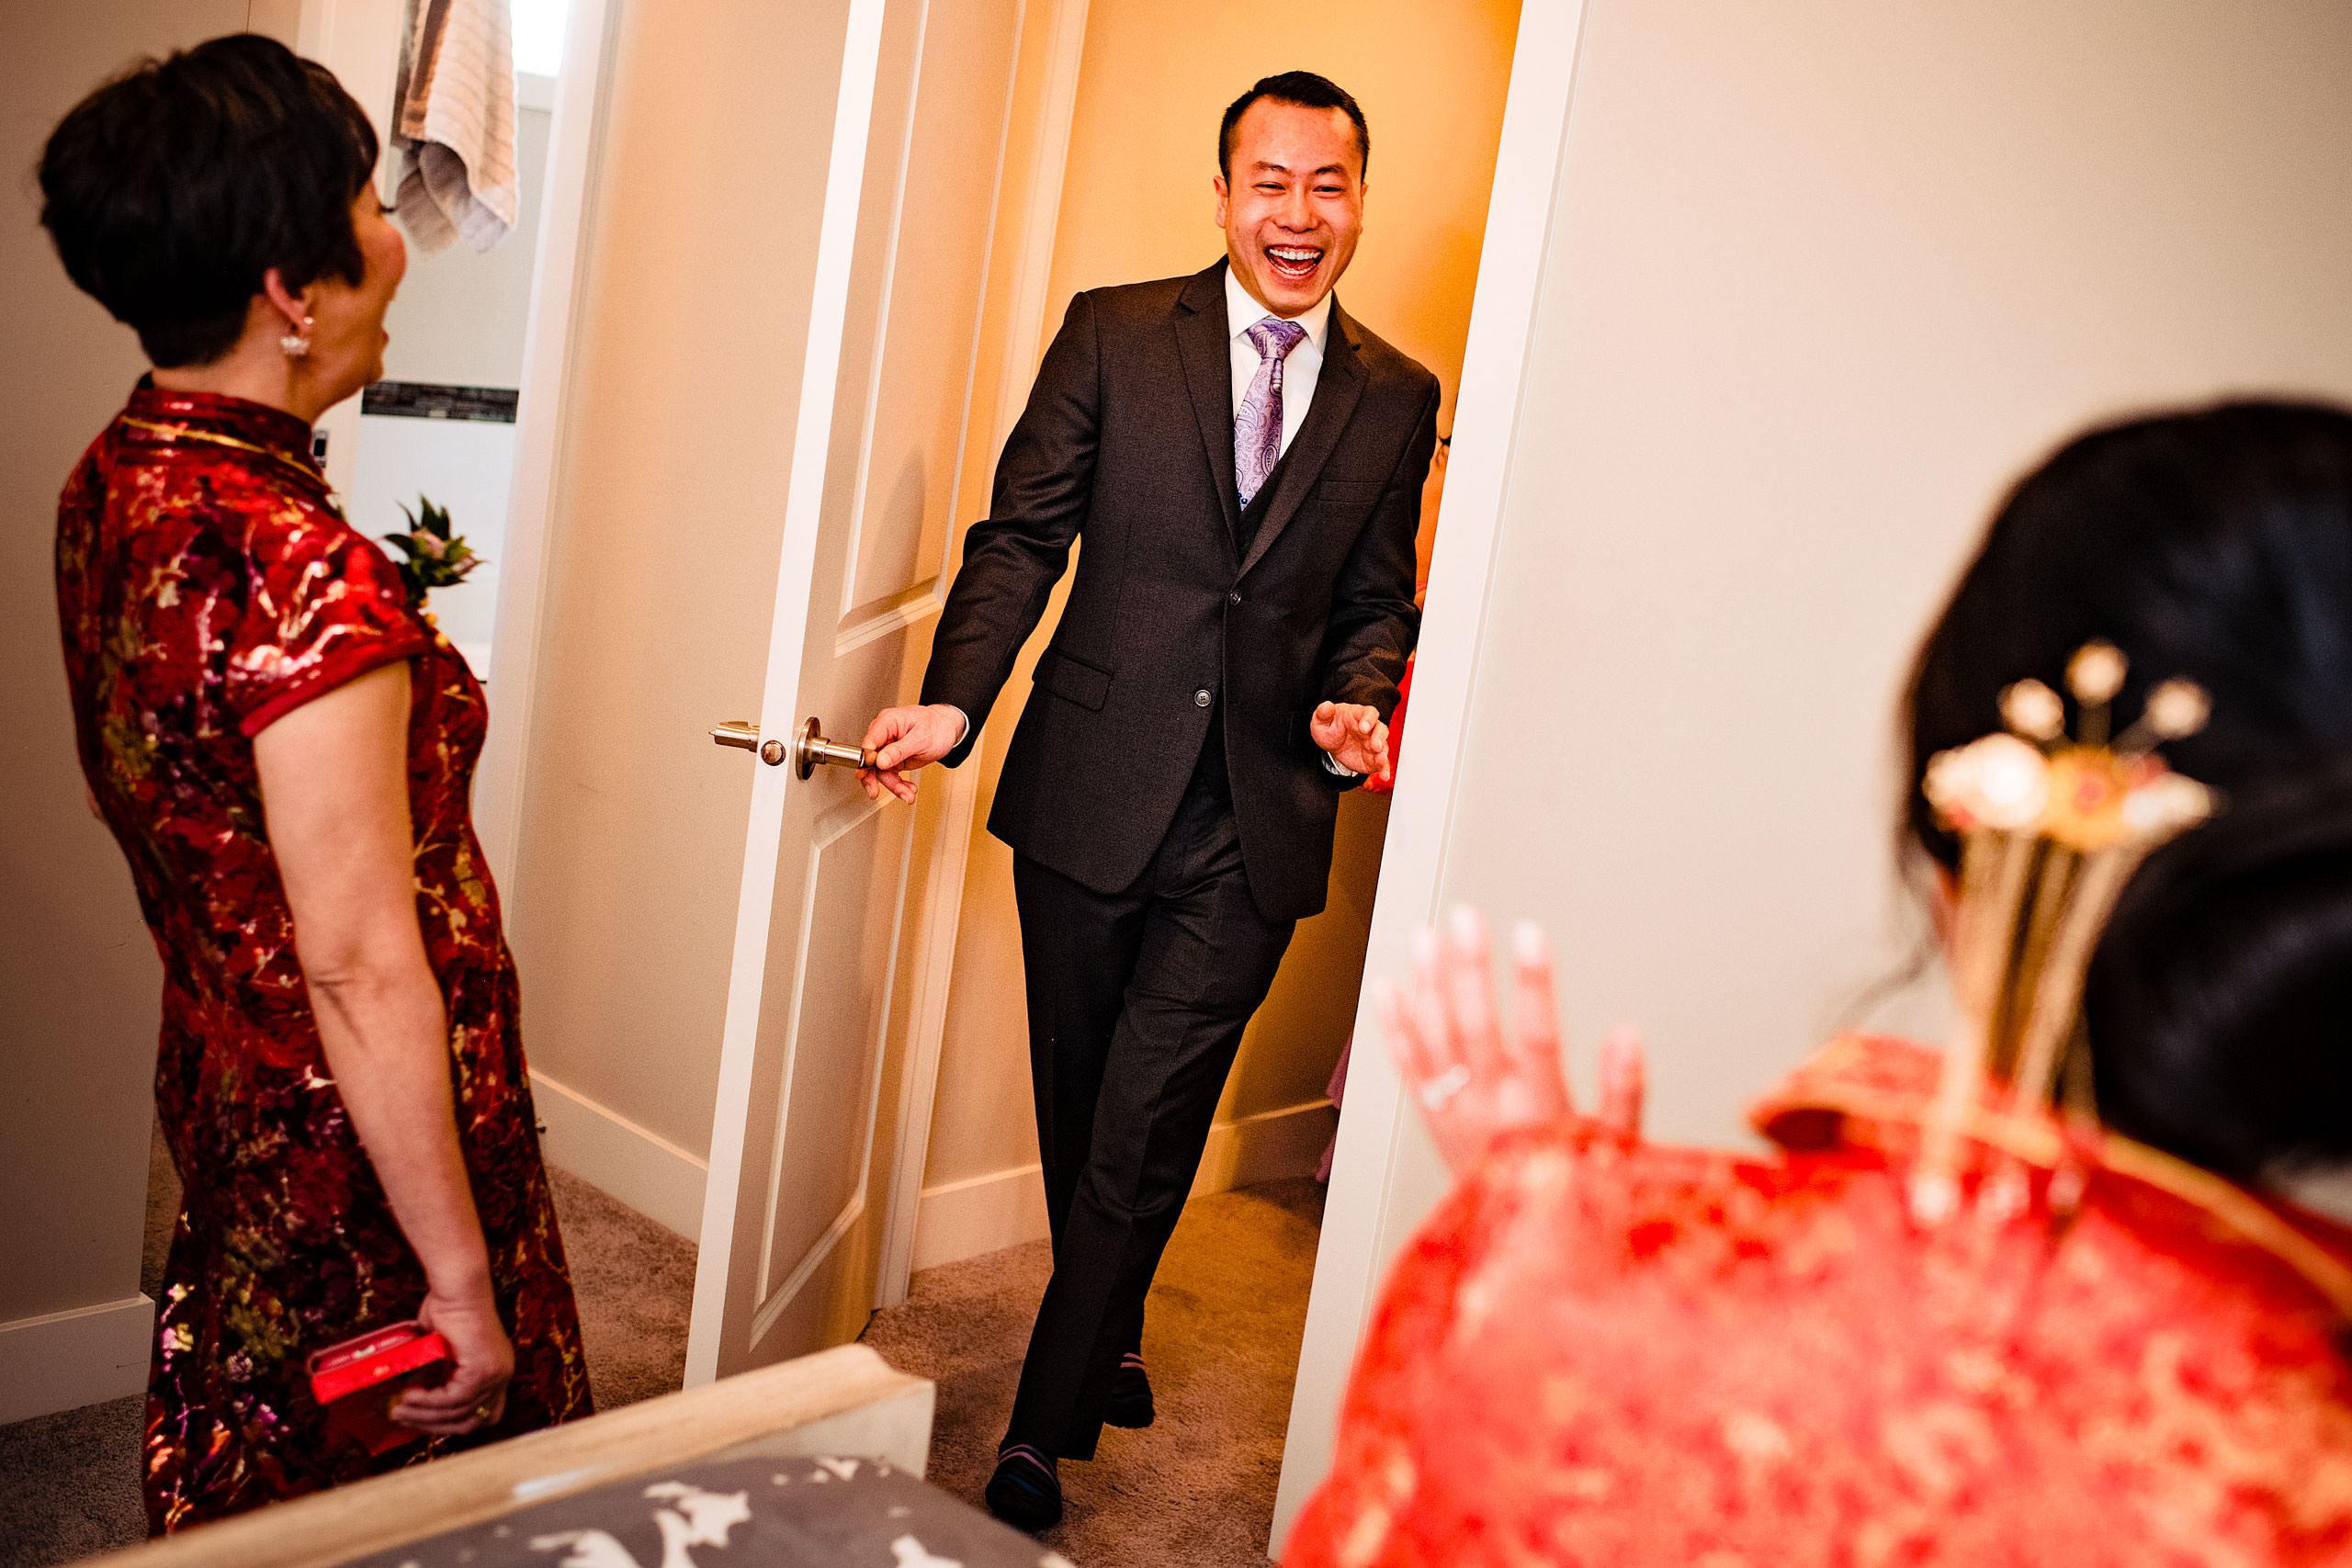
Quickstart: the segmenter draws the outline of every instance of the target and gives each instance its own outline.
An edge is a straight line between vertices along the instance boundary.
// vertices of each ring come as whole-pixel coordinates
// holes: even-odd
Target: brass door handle
[[[858,747],[839,745],[827,739],[821,732],[821,719],[812,716],[804,722],[793,751],[797,777],[806,781],[820,763],[856,768],[871,768],[876,764],[876,752]]]
[[[722,721],[709,731],[715,744],[755,750],[766,765],[781,765],[790,754],[795,761],[797,778],[808,780],[820,763],[862,768],[875,766],[876,753],[863,749],[834,744],[822,736],[820,720],[813,716],[803,723],[797,744],[788,749],[781,739],[762,740],[757,724],[741,720]]]

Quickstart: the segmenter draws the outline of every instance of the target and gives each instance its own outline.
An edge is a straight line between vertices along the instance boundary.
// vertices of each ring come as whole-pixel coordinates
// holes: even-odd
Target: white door
[[[892,1282],[881,1277],[893,1179],[920,1183],[920,1160],[896,1158],[921,891],[914,809],[868,801],[849,768],[824,765],[800,779],[792,743],[808,720],[853,748],[874,712],[914,697],[944,593],[956,522],[986,502],[958,492],[990,263],[989,244],[1021,33],[1022,0],[851,0],[805,367],[782,508],[783,547],[759,734],[754,791],[741,888],[688,1356],[690,1385],[854,1337]]]

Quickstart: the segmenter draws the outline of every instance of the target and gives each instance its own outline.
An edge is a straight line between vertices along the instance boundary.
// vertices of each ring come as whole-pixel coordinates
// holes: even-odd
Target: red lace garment
[[[1301,1517],[1283,1560],[1292,1568],[1568,1564],[1741,1568],[2039,1565],[2231,1568],[2352,1562],[2352,1387],[2341,1339],[2352,1299],[2352,1235],[2112,1136],[2069,1149],[2052,1123],[1978,1113],[1971,1123],[1972,1193],[2010,1192],[2022,1208],[1974,1201],[1933,1232],[1913,1225],[1902,1178],[1935,1088],[1938,1057],[1902,1042],[1849,1038],[1826,1048],[1756,1111],[1758,1125],[1790,1151],[1778,1160],[1623,1143],[1568,1126],[1506,1141],[1434,1213],[1395,1266],[1351,1379],[1331,1477]]]
[[[78,465],[60,501],[56,581],[80,757],[96,802],[124,851],[165,972],[156,1093],[162,1126],[187,1192],[166,1264],[151,1374],[143,1477],[151,1529],[160,1533],[488,1439],[422,1440],[376,1460],[328,1428],[302,1374],[307,1353],[417,1310],[425,1287],[326,1069],[265,826],[251,738],[278,716],[344,681],[396,658],[411,661],[410,778],[417,904],[429,959],[445,994],[459,1136],[518,1364],[498,1437],[587,1414],[589,1398],[574,1304],[539,1152],[517,1024],[516,980],[467,803],[485,723],[482,692],[453,648],[411,609],[390,559],[344,522],[308,453],[309,429],[291,415],[233,398],[164,392],[143,384]]]

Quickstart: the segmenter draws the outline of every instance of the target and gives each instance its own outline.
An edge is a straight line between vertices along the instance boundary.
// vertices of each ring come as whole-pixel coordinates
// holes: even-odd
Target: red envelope
[[[396,1323],[312,1353],[307,1362],[313,1395],[329,1415],[330,1423],[376,1455],[421,1438],[426,1434],[394,1421],[390,1411],[403,1391],[412,1387],[438,1385],[454,1369],[454,1359],[444,1338],[413,1321]]]

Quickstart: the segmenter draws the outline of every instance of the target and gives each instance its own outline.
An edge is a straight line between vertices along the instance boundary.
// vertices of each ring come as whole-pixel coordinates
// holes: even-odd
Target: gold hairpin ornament
[[[2003,690],[1999,706],[2007,729],[1932,758],[1922,788],[1941,822],[1962,839],[1961,888],[1951,946],[1958,1031],[1924,1134],[1910,1194],[1915,1219],[1938,1224],[1959,1208],[1959,1134],[1986,1082],[2007,1081],[2008,1109],[2028,1115],[2047,1111],[2063,1052],[2076,1037],[2083,983],[2096,943],[2129,876],[2151,851],[2212,814],[2216,799],[2208,788],[2170,770],[2154,748],[2198,733],[2210,718],[2210,700],[2195,682],[2175,678],[2153,689],[2139,720],[2109,742],[2111,706],[2129,672],[2124,654],[2109,642],[2094,641],[2075,653],[2065,678],[2081,713],[2075,739],[2066,738],[2064,703],[2046,683],[2028,678]],[[1995,1202],[2003,1209],[2022,1201],[2022,1183],[2009,1183]]]

